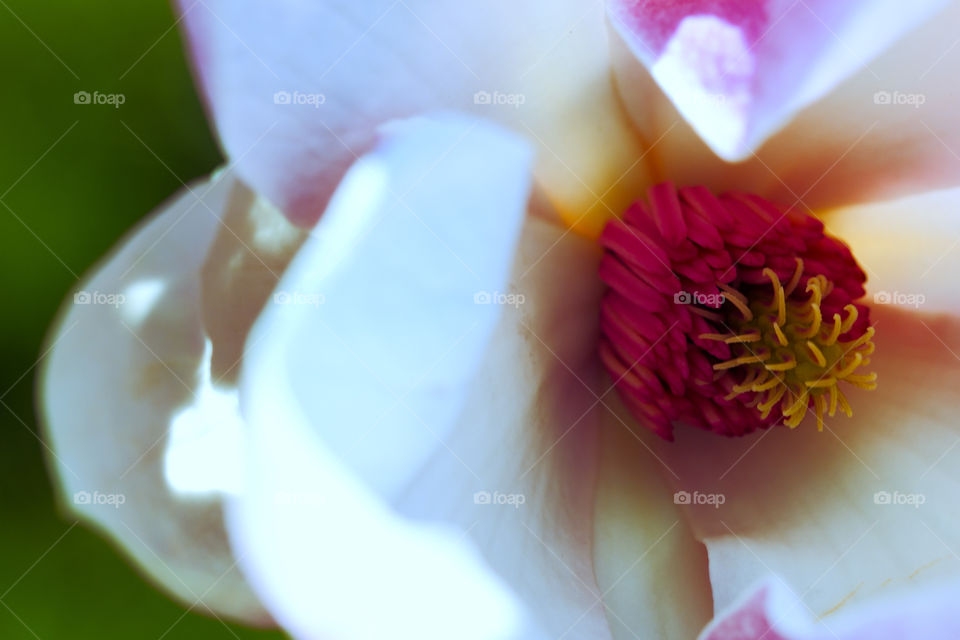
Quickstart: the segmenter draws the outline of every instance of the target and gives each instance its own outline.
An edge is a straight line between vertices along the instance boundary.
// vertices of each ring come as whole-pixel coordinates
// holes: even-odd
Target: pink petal
[[[819,620],[806,609],[795,593],[782,582],[774,578],[768,578],[752,590],[748,590],[735,604],[719,615],[700,636],[701,640],[899,640],[906,638],[922,638],[926,640],[952,640],[960,636],[960,609],[955,605],[960,591],[960,582],[953,581],[922,588],[915,588],[891,597],[879,598],[862,606],[848,608]]]
[[[946,0],[922,0],[905,5],[897,1],[875,2],[864,0],[837,2],[832,0],[719,2],[658,0],[614,0],[609,10],[613,25],[636,58],[646,66],[663,91],[713,151],[726,160],[742,160],[806,106],[821,97],[903,35],[944,6]]]
[[[387,120],[443,108],[465,110],[506,123],[541,146],[536,172],[551,198],[575,220],[610,199],[614,210],[626,205],[627,197],[619,192],[645,177],[643,165],[634,166],[642,151],[612,86],[603,5],[592,0],[541,0],[518,3],[502,0],[466,4],[391,0],[306,2],[283,0],[266,3],[247,0],[179,0],[200,86],[226,153],[253,188],[301,223],[314,223],[349,165],[374,144],[376,127]]]

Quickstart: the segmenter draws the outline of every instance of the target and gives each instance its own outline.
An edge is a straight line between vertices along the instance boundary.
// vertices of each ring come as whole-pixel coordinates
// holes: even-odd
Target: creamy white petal
[[[603,409],[599,478],[595,511],[595,571],[614,638],[621,640],[651,637],[685,639],[694,638],[713,615],[706,549],[695,537],[679,506],[674,503],[672,487],[666,478],[674,473],[654,451],[652,434],[634,423],[607,379],[605,386],[609,391],[603,395]]]
[[[845,240],[868,276],[868,300],[877,305],[892,305],[928,313],[960,313],[960,298],[957,279],[960,266],[960,189],[956,188],[930,192],[879,203],[849,207],[829,212],[824,217],[827,231]]]
[[[219,497],[187,497],[169,487],[164,470],[167,431],[178,414],[198,404],[198,390],[207,339],[202,316],[200,273],[221,226],[220,219],[235,202],[232,195],[240,188],[233,176],[224,175],[192,185],[124,240],[69,297],[53,335],[42,378],[42,398],[47,438],[54,450],[53,463],[67,508],[111,537],[159,584],[184,603],[253,622],[266,622],[269,618],[237,569],[224,532]]]
[[[243,370],[242,405],[253,435],[249,489],[231,505],[231,530],[246,568],[282,623],[299,637],[341,633],[348,637],[432,637],[601,638],[610,636],[592,571],[592,501],[596,463],[594,397],[598,250],[591,243],[532,218],[520,231],[525,214],[529,153],[514,138],[485,124],[446,119],[405,125],[351,171],[313,237],[303,248],[277,290],[322,304],[274,305],[265,311],[250,339]]]
[[[883,593],[894,593],[940,577],[960,575],[960,529],[955,498],[960,482],[957,472],[960,446],[955,417],[960,394],[960,328],[953,317],[877,306],[872,309],[877,331],[872,367],[879,375],[879,390],[871,392],[853,390],[848,394],[855,416],[829,419],[820,434],[809,419],[795,430],[776,428],[744,438],[726,439],[690,428],[679,430],[676,444],[660,446],[658,452],[678,474],[675,487],[691,494],[685,511],[698,538],[707,543],[716,608],[723,609],[760,577],[772,573],[780,576],[817,618]]]

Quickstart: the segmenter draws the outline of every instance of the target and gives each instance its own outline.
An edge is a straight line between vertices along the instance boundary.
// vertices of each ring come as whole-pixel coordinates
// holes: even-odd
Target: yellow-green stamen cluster
[[[796,270],[788,285],[782,286],[776,272],[767,267],[762,273],[771,280],[773,295],[769,301],[748,300],[741,292],[722,284],[726,298],[737,310],[728,322],[729,334],[702,334],[699,338],[717,340],[730,344],[738,355],[712,366],[719,374],[738,367],[746,367],[745,377],[727,395],[728,400],[750,391],[756,394],[750,404],[758,409],[765,420],[778,404],[785,424],[792,428],[800,424],[812,403],[816,414],[818,430],[823,430],[823,415],[834,416],[838,408],[848,416],[853,416],[850,404],[838,385],[841,381],[863,389],[875,389],[877,377],[875,373],[864,374],[859,371],[870,363],[869,356],[874,352],[873,327],[869,327],[858,337],[845,341],[838,339],[853,327],[858,318],[858,310],[852,303],[844,308],[845,318],[836,312],[829,321],[822,318],[821,303],[834,286],[823,274],[808,278],[805,291],[809,296],[805,301],[791,298],[803,274],[803,262],[798,257]]]

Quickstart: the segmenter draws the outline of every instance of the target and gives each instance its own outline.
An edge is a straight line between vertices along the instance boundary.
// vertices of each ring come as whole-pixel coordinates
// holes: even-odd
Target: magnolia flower
[[[960,343],[950,279],[957,266],[958,161],[956,3],[796,2],[487,2],[464,6],[422,2],[207,2],[180,5],[200,85],[230,165],[167,203],[94,271],[61,316],[45,366],[43,402],[58,477],[71,508],[119,542],[155,581],[191,607],[253,623],[277,622],[298,638],[651,638],[764,639],[957,637],[958,547],[953,401],[957,398]],[[679,360],[624,355],[620,376],[600,345],[626,345],[599,317],[621,281],[600,269],[601,261],[648,259],[611,241],[608,221],[638,202],[622,223],[657,226],[649,251],[675,251],[682,242],[708,243],[708,231],[684,228],[694,213],[688,195],[729,193],[800,213],[757,258],[769,268],[751,291],[801,305],[840,290],[877,331],[869,355],[880,389],[847,391],[852,417],[832,416],[822,394],[796,405],[817,409],[791,430],[761,416],[744,438],[710,432],[746,432],[736,413],[707,416],[724,399],[711,394],[700,424],[680,407],[669,381],[692,385]],[[705,217],[724,242],[759,223],[732,205]],[[808,266],[833,261],[830,275],[798,270],[797,283],[771,259],[782,248]],[[634,365],[647,366],[662,390],[635,395],[622,383]],[[654,314],[637,313],[635,299],[622,332],[649,331]],[[669,254],[670,277],[689,283],[679,252]],[[710,352],[698,329],[681,344]],[[735,288],[730,304],[757,302]],[[673,326],[645,340],[674,340]],[[855,329],[845,315],[834,339]],[[871,294],[860,300],[861,269]]]

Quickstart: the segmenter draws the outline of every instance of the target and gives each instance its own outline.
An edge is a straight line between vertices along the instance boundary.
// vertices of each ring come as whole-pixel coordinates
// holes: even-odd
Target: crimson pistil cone
[[[677,189],[670,182],[651,187],[647,200],[634,203],[620,219],[610,220],[599,239],[605,250],[599,274],[609,288],[602,302],[600,356],[626,406],[639,421],[664,438],[672,441],[674,423],[684,423],[723,435],[736,436],[782,423],[795,428],[811,408],[821,430],[825,416],[853,412],[843,392],[844,386],[875,388],[876,375],[862,373],[874,348],[868,308],[858,301],[864,294],[865,275],[844,243],[826,234],[821,221],[796,209],[786,210],[756,195],[730,192],[716,196],[702,185]]]

